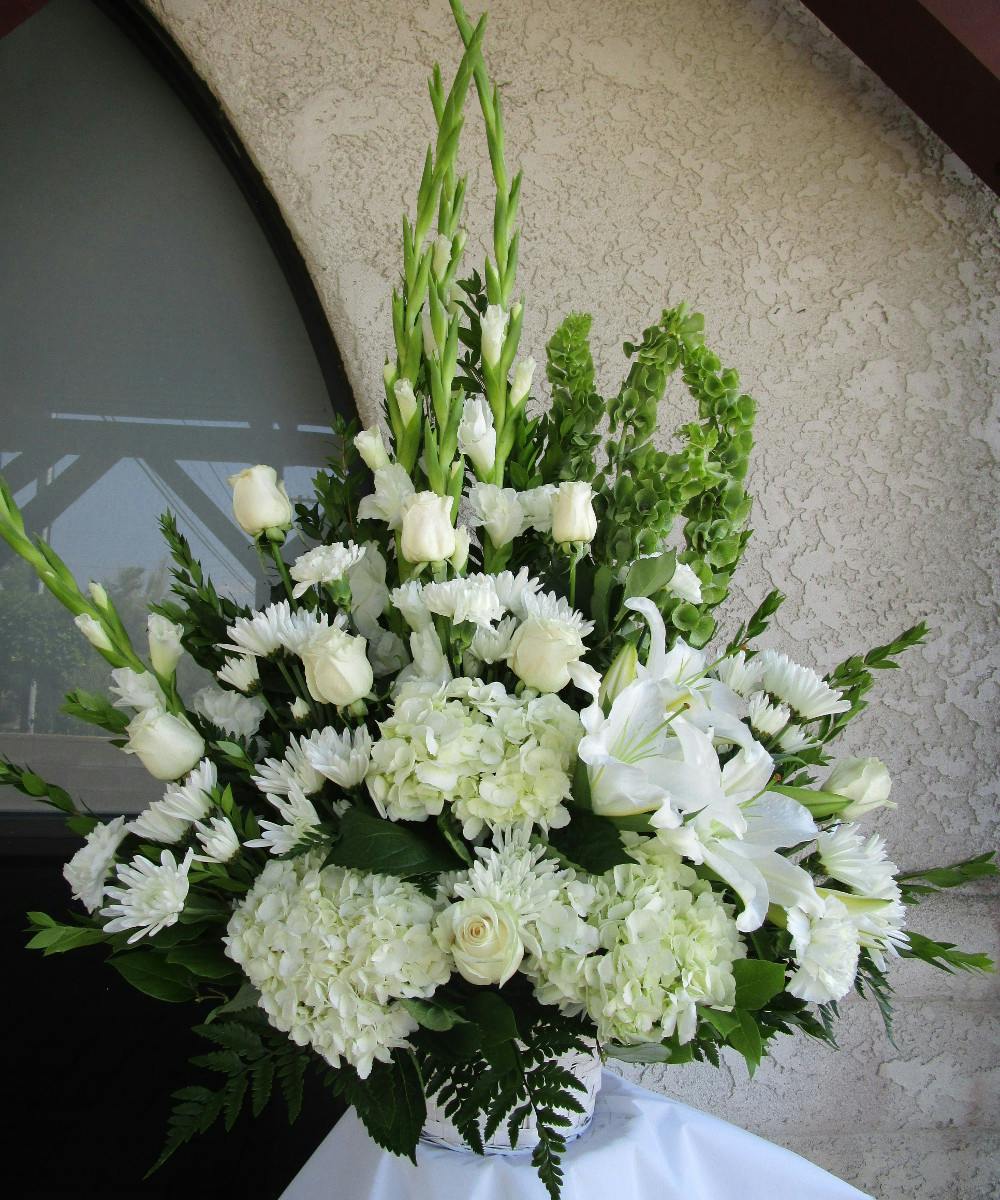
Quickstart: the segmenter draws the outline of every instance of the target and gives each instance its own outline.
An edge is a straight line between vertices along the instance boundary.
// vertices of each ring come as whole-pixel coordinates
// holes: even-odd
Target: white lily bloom
[[[245,843],[246,847],[267,849],[272,855],[282,855],[290,852],[311,833],[319,827],[320,818],[313,804],[299,788],[292,788],[286,796],[267,795],[266,798],[284,820],[280,823],[263,820],[259,821],[261,836]]]
[[[488,474],[494,466],[496,453],[497,436],[491,409],[485,398],[478,396],[465,399],[462,417],[458,430],[458,439],[459,449],[472,463],[477,473],[482,475]]]
[[[772,650],[765,650],[760,656],[763,686],[772,695],[791,708],[800,719],[807,721],[845,711],[850,708],[850,702],[842,697],[841,693],[824,682],[817,673],[810,668],[795,664],[785,655]]]
[[[139,711],[151,708],[165,708],[166,701],[161,687],[155,676],[149,671],[137,672],[129,668],[119,668],[111,672],[112,683],[109,689],[119,697],[113,702],[115,708],[132,708]]]
[[[106,933],[113,933],[136,929],[127,941],[132,944],[144,935],[153,936],[162,929],[175,924],[184,906],[188,891],[188,872],[195,852],[190,848],[180,864],[169,850],[162,851],[159,865],[138,854],[129,865],[119,864],[116,870],[118,880],[123,886],[106,888],[106,895],[115,902],[102,909],[100,915],[111,918],[104,926]]]
[[[512,488],[501,488],[493,484],[475,483],[468,493],[473,515],[469,522],[472,527],[484,527],[494,547],[499,549],[521,534],[525,527],[525,515],[516,491]]]
[[[727,802],[735,797],[735,789],[726,796],[727,804],[721,810],[722,820],[718,820],[715,806],[707,806],[679,828],[661,829],[659,837],[689,861],[707,866],[731,886],[745,906],[735,922],[740,932],[749,932],[762,926],[771,902],[787,909],[796,908],[808,914],[822,909],[811,875],[776,851],[815,839],[817,828],[807,809],[790,798],[768,793],[738,805],[736,828],[732,826],[733,807]],[[758,765],[745,761],[746,773],[740,785],[744,795],[758,782],[762,773],[754,775]],[[746,753],[742,750],[727,768]]]
[[[309,738],[302,741],[302,752],[313,770],[345,789],[355,787],[363,780],[369,765],[371,756],[372,737],[363,725],[354,730],[346,729],[339,731],[330,726],[313,732]]]
[[[477,574],[444,582],[424,585],[422,596],[424,604],[430,612],[447,617],[456,623],[470,621],[479,626],[488,626],[502,617],[504,609],[499,599],[493,578],[488,575]]]
[[[221,863],[227,863],[240,849],[239,839],[231,822],[226,816],[213,817],[208,824],[199,822],[194,825],[196,836],[203,850],[202,855],[195,855],[195,861]]]
[[[298,557],[289,569],[290,577],[297,582],[293,592],[293,599],[299,599],[309,588],[340,581],[363,557],[365,550],[352,542],[317,546]]]
[[[372,519],[383,521],[393,530],[399,530],[402,526],[404,503],[415,494],[415,488],[407,471],[397,462],[374,471],[373,475],[375,488],[375,494],[363,497],[358,507],[358,515],[361,520]]]
[[[224,666],[216,672],[216,677],[237,690],[245,694],[255,689],[259,682],[259,674],[256,659],[253,655],[247,654],[238,656],[229,656],[225,658]]]

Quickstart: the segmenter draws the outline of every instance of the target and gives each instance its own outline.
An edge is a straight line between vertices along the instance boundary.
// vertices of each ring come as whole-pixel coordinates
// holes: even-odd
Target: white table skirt
[[[872,1200],[861,1192],[800,1157],[724,1121],[640,1088],[605,1070],[592,1127],[567,1147],[562,1200]],[[283,1194],[282,1200],[546,1200],[546,1193],[530,1163],[530,1154],[485,1157],[421,1144],[417,1149],[418,1166],[376,1148],[352,1110],[340,1120]]]

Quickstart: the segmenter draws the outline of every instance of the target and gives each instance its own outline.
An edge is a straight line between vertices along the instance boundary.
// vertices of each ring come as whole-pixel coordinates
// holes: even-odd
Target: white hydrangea
[[[860,949],[859,936],[855,921],[843,901],[829,894],[821,896],[822,910],[812,915],[797,907],[787,909],[787,927],[792,939],[792,946],[797,968],[791,975],[785,990],[806,1002],[821,1004],[839,1000],[853,988],[858,966]]]
[[[365,548],[358,546],[353,542],[317,546],[298,557],[289,569],[289,574],[296,583],[292,593],[293,599],[298,599],[311,588],[340,581],[365,556]]]
[[[228,956],[238,963],[260,994],[260,1004],[272,1024],[301,1046],[310,1045],[335,1068],[345,1059],[366,1079],[375,1060],[388,1062],[393,1050],[404,1046],[416,1023],[399,1001],[408,998],[427,998],[450,977],[450,963],[431,934],[439,903],[426,897],[413,885],[388,876],[330,867],[319,869],[320,857],[308,854],[289,861],[270,861],[231,918],[225,943]]]
[[[127,941],[133,943],[145,935],[152,937],[162,929],[174,925],[184,907],[188,891],[188,872],[194,857],[194,850],[190,848],[179,865],[171,851],[162,850],[159,864],[137,854],[130,864],[119,864],[115,870],[122,887],[107,887],[104,894],[114,902],[99,911],[101,916],[111,918],[105,925],[105,932],[113,933],[136,929]]]
[[[74,899],[82,903],[91,914],[98,909],[102,901],[108,872],[120,844],[127,835],[124,816],[120,816],[107,823],[98,823],[86,837],[85,843],[64,866],[63,875],[70,886]]]
[[[215,685],[209,685],[196,692],[192,699],[193,711],[230,736],[244,739],[250,737],[257,732],[266,710],[263,700],[220,688]]]
[[[577,714],[556,696],[525,689],[518,697],[508,694],[501,683],[487,684],[464,677],[439,685],[416,679],[404,683],[397,694],[392,715],[381,726],[381,736],[374,746],[366,784],[378,808],[392,820],[422,820],[440,814],[446,802],[452,806],[468,837],[475,837],[484,826],[505,827],[528,821],[546,828],[564,826],[570,818],[562,803],[570,796],[570,775],[582,729]]]
[[[676,1033],[681,1043],[692,1040],[697,1027],[697,1006],[732,1007],[736,995],[732,963],[746,954],[736,928],[732,909],[672,851],[650,840],[633,843],[630,853],[636,862],[617,866],[595,880],[596,897],[588,919],[598,932],[601,952],[583,959],[585,1008],[597,1027],[599,1040],[630,1044],[658,1042]]]

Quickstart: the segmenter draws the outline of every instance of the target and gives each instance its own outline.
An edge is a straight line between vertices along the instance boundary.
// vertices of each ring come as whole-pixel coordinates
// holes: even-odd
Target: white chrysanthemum
[[[219,680],[228,684],[240,692],[246,694],[256,689],[259,682],[259,675],[256,658],[250,654],[234,656],[229,656],[225,658],[224,666],[217,671],[216,675]]]
[[[819,914],[812,915],[795,906],[787,910],[787,928],[792,937],[793,952],[798,969],[793,972],[786,987],[789,993],[807,1002],[821,1004],[842,999],[853,987],[858,966],[860,948],[857,927],[845,904],[834,896],[820,896],[823,907]]]
[[[716,666],[716,673],[721,681],[737,694],[745,697],[759,689],[763,673],[763,665],[759,656],[748,660],[745,651],[740,651],[732,656],[724,659]]]
[[[524,594],[522,603],[526,619],[534,617],[540,620],[560,622],[571,628],[582,638],[592,632],[594,624],[571,606],[567,600],[554,592],[543,593],[533,592]]]
[[[748,717],[751,727],[758,733],[766,737],[778,734],[788,723],[790,716],[790,709],[784,704],[772,704],[765,692],[753,692],[748,699]]]
[[[519,499],[525,518],[526,525],[541,533],[550,533],[552,528],[552,510],[553,498],[558,491],[557,485],[547,484],[519,493]]]
[[[282,633],[282,647],[289,652],[301,656],[312,644],[330,636],[331,629],[343,630],[347,622],[345,613],[337,613],[331,626],[328,616],[325,612],[316,612],[306,609],[300,609],[292,612],[290,619]]]
[[[577,878],[573,869],[562,870],[556,861],[545,857],[545,846],[530,845],[530,826],[523,826],[496,834],[494,847],[477,847],[477,860],[468,871],[449,877],[443,890],[449,898],[489,900],[513,916],[524,954],[518,969],[532,981],[536,995],[542,1003],[559,1005],[564,1011],[579,1012],[584,1002],[581,960],[598,949],[598,931],[585,920],[596,894],[592,883]]]
[[[509,571],[505,571],[493,576],[494,586],[502,606],[521,621],[527,616],[526,605],[529,599],[541,589],[540,581],[531,576],[527,567],[522,567],[516,575]]]
[[[180,841],[187,831],[190,822],[172,815],[166,808],[163,800],[158,800],[153,802],[135,818],[126,824],[127,831],[137,836],[161,844],[174,844]]]
[[[212,804],[212,793],[218,784],[217,769],[211,759],[205,758],[181,781],[173,782],[166,787],[162,801],[157,802],[164,815],[189,823],[202,820],[207,816]]]
[[[346,729],[339,731],[332,727],[327,727],[313,731],[301,744],[302,753],[314,772],[346,789],[358,786],[363,780],[369,766],[371,755],[372,739],[367,729],[362,726],[354,730]]]
[[[784,753],[795,753],[800,750],[807,748],[815,744],[815,740],[802,726],[795,723],[789,723],[778,737],[777,745]]]
[[[438,685],[415,679],[404,683],[397,693],[392,714],[380,727],[381,736],[374,746],[366,784],[378,808],[392,820],[422,820],[440,813],[447,801],[464,824],[466,836],[473,837],[487,824],[495,827],[516,825],[528,820],[544,827],[562,827],[569,819],[563,804],[570,794],[570,774],[581,732],[578,715],[557,697],[526,690],[513,697],[499,683],[489,684],[463,677]]]
[[[456,623],[470,621],[479,626],[488,626],[502,617],[504,609],[498,597],[493,576],[476,574],[446,582],[426,584],[423,589],[423,601],[430,612],[447,617]]]
[[[629,1044],[657,1042],[676,1034],[681,1044],[692,1040],[697,1027],[697,1006],[732,1007],[736,995],[732,963],[747,953],[736,929],[732,908],[670,850],[648,840],[629,849],[635,863],[619,865],[595,880],[596,896],[588,920],[598,930],[600,952],[582,960],[586,1011],[597,1026],[599,1040]]]
[[[98,909],[103,899],[106,878],[118,847],[127,834],[124,816],[119,816],[110,822],[97,824],[86,837],[85,843],[64,866],[63,875],[70,886],[73,898],[80,901],[91,914]]]
[[[390,596],[391,603],[402,615],[413,630],[417,632],[425,630],[432,622],[432,616],[424,598],[424,589],[417,581],[411,580],[393,590]]]
[[[677,597],[693,604],[700,604],[702,600],[702,588],[700,579],[692,568],[688,564],[677,563],[673,575],[667,585],[668,592]]]
[[[119,697],[114,702],[115,708],[132,708],[138,711],[157,707],[166,708],[166,701],[162,689],[154,675],[149,671],[137,672],[129,668],[118,668],[111,672],[112,683],[109,689]]]
[[[280,856],[289,853],[310,837],[320,826],[320,817],[312,803],[300,788],[293,786],[285,796],[269,794],[265,797],[283,819],[282,823],[259,820],[261,837],[245,842],[246,847],[267,849],[272,855]]]
[[[271,605],[247,618],[239,618],[226,630],[231,642],[222,644],[220,648],[233,651],[239,654],[249,654],[261,657],[267,657],[281,649],[286,635],[290,629],[292,615],[289,602],[285,600]]]
[[[308,796],[317,792],[323,787],[324,777],[312,765],[304,750],[307,739],[292,736],[282,759],[267,758],[257,765],[252,781],[260,791],[270,795],[287,795],[296,788]]]
[[[361,560],[366,550],[352,542],[317,546],[298,557],[289,569],[290,576],[297,582],[292,594],[294,599],[300,598],[309,588],[339,581]]]
[[[799,718],[807,721],[845,711],[850,707],[850,702],[842,697],[841,693],[824,682],[817,673],[810,668],[795,664],[785,655],[772,650],[766,650],[759,656],[763,673],[762,677],[763,687],[772,695],[792,709]]]
[[[226,863],[239,852],[240,844],[235,829],[227,816],[213,817],[208,823],[197,822],[194,827],[197,838],[203,850],[202,854],[194,856],[196,861],[220,863]]]
[[[416,1023],[399,1001],[408,998],[427,998],[450,978],[450,962],[432,937],[432,924],[439,906],[411,884],[386,875],[364,873],[336,867],[319,868],[319,857],[308,854],[289,861],[269,862],[232,916],[225,941],[227,955],[240,965],[260,994],[260,1004],[272,1024],[301,1046],[310,1045],[331,1065],[338,1068],[343,1058],[366,1079],[375,1060],[388,1062],[393,1050],[404,1046]]]
[[[513,634],[517,626],[517,620],[513,617],[507,617],[494,628],[489,626],[477,628],[468,650],[473,657],[483,663],[493,664],[504,659],[508,652]]]
[[[416,492],[413,483],[407,471],[399,463],[390,463],[389,465],[378,469],[373,473],[375,493],[361,499],[358,509],[358,515],[361,520],[373,519],[383,521],[393,530],[399,530],[402,525],[404,503]]]
[[[263,701],[212,685],[208,685],[196,692],[192,699],[192,709],[213,725],[230,736],[244,739],[250,737],[257,732],[266,710]]]
[[[100,910],[100,916],[111,918],[104,927],[107,934],[136,929],[127,942],[133,943],[145,935],[152,937],[162,929],[174,925],[184,907],[189,887],[188,873],[195,854],[190,848],[180,864],[169,850],[162,850],[159,865],[138,854],[130,864],[119,864],[115,872],[122,887],[106,887],[106,896],[115,902]]]
[[[859,895],[882,898],[891,898],[898,895],[899,891],[895,878],[898,868],[887,858],[883,838],[877,834],[864,835],[857,825],[843,824],[835,829],[820,833],[817,838],[820,861],[829,876],[847,885]]]

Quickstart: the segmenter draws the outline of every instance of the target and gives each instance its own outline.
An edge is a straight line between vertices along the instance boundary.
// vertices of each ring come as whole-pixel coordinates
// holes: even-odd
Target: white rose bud
[[[552,532],[554,540],[560,544],[574,542],[590,543],[597,531],[597,520],[593,505],[593,490],[588,482],[565,482],[560,484],[552,502]]]
[[[455,529],[456,547],[450,558],[451,564],[455,571],[461,573],[467,564],[470,546],[470,535],[468,529],[464,526],[460,526]]]
[[[186,718],[168,713],[156,707],[139,713],[127,726],[128,742],[124,753],[135,754],[154,778],[163,781],[175,780],[186,774],[199,762],[205,751],[205,742]]]
[[[388,466],[390,461],[382,436],[380,429],[374,427],[362,431],[355,436],[354,445],[363,460],[372,472]]]
[[[478,474],[485,475],[491,471],[495,463],[497,436],[492,413],[488,402],[482,396],[468,399],[464,402],[462,418],[458,430],[458,441],[460,450],[471,460]]]
[[[891,781],[887,768],[878,758],[847,758],[838,763],[823,785],[823,790],[849,798],[853,803],[838,815],[847,820],[855,820],[881,807],[896,808],[895,802],[889,800]]]
[[[484,986],[495,984],[501,986],[511,978],[522,961],[524,950],[515,918],[506,908],[486,898],[475,897],[451,905],[439,915],[436,928],[437,937],[443,948],[450,950],[458,971],[464,979],[473,984]]]
[[[456,532],[451,519],[452,500],[432,492],[421,492],[415,494],[405,502],[402,519],[401,549],[404,558],[411,563],[440,562],[450,558],[457,548]]]
[[[272,528],[287,528],[292,524],[293,509],[283,482],[279,482],[275,469],[265,465],[256,465],[229,477],[228,483],[233,489],[233,512],[238,525],[250,536],[257,537]]]
[[[180,659],[184,652],[181,643],[183,628],[159,614],[150,614],[147,623],[148,640],[150,660],[155,672],[161,676],[168,677],[173,674]]]
[[[525,398],[530,390],[536,363],[532,357],[527,357],[516,364],[510,391],[510,403],[512,407],[518,407]]]
[[[99,650],[106,651],[112,650],[113,646],[102,624],[96,619],[88,614],[83,613],[74,618],[74,623],[92,646]]]
[[[548,618],[530,617],[514,632],[507,655],[507,659],[514,673],[528,686],[543,692],[558,692],[570,682],[570,666],[581,658],[585,648],[579,632],[567,622]]]
[[[418,404],[412,384],[408,379],[400,379],[393,384],[393,392],[402,423],[404,427],[408,427],[418,409]]]
[[[365,638],[348,634],[342,629],[333,628],[310,641],[301,651],[308,689],[314,700],[344,707],[370,694],[373,683],[373,671],[366,652],[367,643]]]
[[[500,359],[506,337],[508,321],[508,314],[499,305],[489,305],[485,314],[481,318],[481,349],[483,361],[490,367],[495,367]]]

